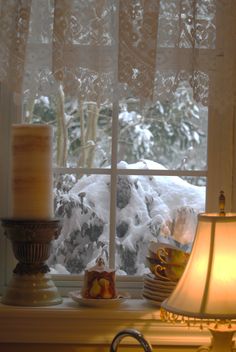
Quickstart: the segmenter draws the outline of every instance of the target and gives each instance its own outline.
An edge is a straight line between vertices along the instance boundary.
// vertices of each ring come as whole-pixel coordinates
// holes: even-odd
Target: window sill
[[[159,310],[147,304],[144,300],[130,299],[115,308],[89,308],[80,306],[68,298],[64,298],[63,303],[59,305],[47,307],[17,307],[0,304],[0,343],[61,343],[93,345],[104,344],[109,345],[117,332],[125,328],[134,328],[142,332],[147,340],[154,346],[196,346],[209,343],[209,333],[198,328],[188,328],[180,324],[172,325],[161,321]],[[137,344],[137,341],[127,338],[130,344]]]

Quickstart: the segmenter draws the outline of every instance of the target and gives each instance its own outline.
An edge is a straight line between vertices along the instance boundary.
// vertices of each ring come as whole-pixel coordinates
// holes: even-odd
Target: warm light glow
[[[236,214],[229,213],[222,217],[217,214],[200,214],[196,233],[195,240],[188,264],[178,284],[172,294],[163,304],[165,310],[185,316],[202,318],[231,319],[236,318],[236,226]]]

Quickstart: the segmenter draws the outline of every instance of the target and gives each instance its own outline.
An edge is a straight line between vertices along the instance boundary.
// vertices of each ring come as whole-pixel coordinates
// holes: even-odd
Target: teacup
[[[186,265],[187,262],[189,257],[189,253],[184,252],[180,250],[171,248],[164,247],[160,247],[157,252],[157,256],[164,264],[175,265]]]
[[[161,264],[183,265],[185,266],[189,258],[190,254],[185,252],[180,249],[169,246],[164,244],[153,242],[151,242],[149,246],[149,257],[153,258],[160,261]]]
[[[156,259],[148,256],[146,257],[148,265],[148,266],[153,274],[158,278],[162,279],[160,280],[165,280],[174,281],[174,282],[178,281],[182,274],[184,270],[186,265],[184,264],[178,265],[180,264],[174,264],[164,263],[159,260],[161,259]]]

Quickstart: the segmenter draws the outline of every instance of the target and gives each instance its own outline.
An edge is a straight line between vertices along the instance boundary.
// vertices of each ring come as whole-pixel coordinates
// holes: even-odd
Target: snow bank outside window
[[[117,216],[115,244],[116,248],[116,264],[117,274],[126,275],[142,275],[149,271],[145,262],[149,242],[157,239],[161,236],[170,237],[191,249],[196,226],[198,213],[204,211],[205,205],[205,186],[195,186],[176,176],[161,176],[119,175],[117,179]],[[109,219],[110,175],[85,175],[75,183],[71,189],[61,194],[57,198],[56,214],[63,218],[63,225],[61,233],[53,248],[49,263],[54,271],[64,273],[82,274],[86,266],[93,263],[102,250],[108,253],[109,235]],[[118,168],[149,169],[165,169],[161,164],[148,160],[142,160],[135,164],[119,163]]]

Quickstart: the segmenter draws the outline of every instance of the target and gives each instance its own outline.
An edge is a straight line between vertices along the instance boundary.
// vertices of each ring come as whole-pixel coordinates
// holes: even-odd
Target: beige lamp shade
[[[225,216],[221,216],[217,213],[205,213],[198,216],[198,224],[191,254],[187,265],[184,272],[175,289],[168,299],[163,302],[162,308],[166,311],[189,317],[194,317],[202,319],[236,319],[236,213],[226,213]]]

